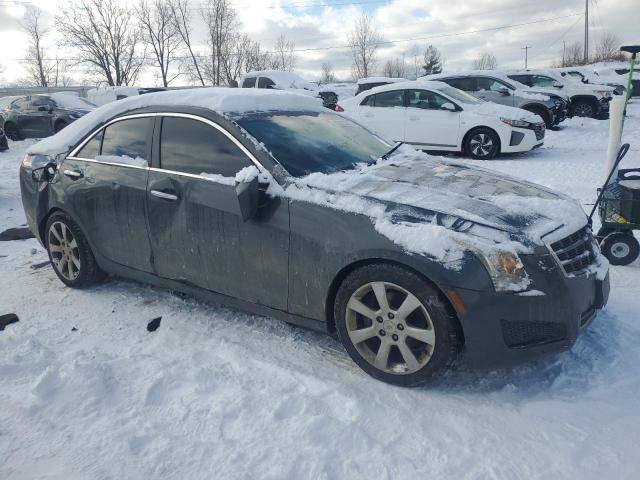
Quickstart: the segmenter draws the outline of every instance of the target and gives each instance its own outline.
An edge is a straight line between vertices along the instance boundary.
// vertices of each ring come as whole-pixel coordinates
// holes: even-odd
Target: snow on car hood
[[[474,112],[474,113],[486,116],[496,116],[516,120],[523,120],[535,123],[541,122],[541,118],[537,115],[522,109],[499,104],[491,102],[483,102],[476,104],[465,104],[464,109]]]
[[[428,254],[444,262],[455,262],[461,260],[465,244],[481,244],[483,249],[494,247],[519,253],[531,253],[535,248],[573,233],[586,225],[587,219],[582,207],[570,198],[537,185],[483,169],[471,167],[418,152],[409,147],[403,148],[389,160],[380,160],[376,164],[349,171],[327,174],[315,173],[296,180],[284,190],[284,194],[294,199],[320,203],[333,208],[369,215],[378,231],[411,252]],[[470,235],[456,231],[439,221],[433,221],[433,213],[471,222],[482,230],[482,240],[469,240]],[[551,233],[550,237],[541,238]]]

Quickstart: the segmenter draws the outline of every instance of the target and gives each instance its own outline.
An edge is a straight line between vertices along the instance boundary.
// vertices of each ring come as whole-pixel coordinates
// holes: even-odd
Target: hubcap
[[[622,242],[618,242],[618,243],[613,244],[611,248],[611,253],[614,257],[619,259],[627,257],[630,253],[630,248],[627,244]]]
[[[578,105],[576,108],[575,112],[576,116],[584,117],[588,117],[592,116],[592,108],[588,105]]]
[[[435,345],[435,332],[432,321],[425,307],[416,296],[400,286],[386,282],[372,282],[364,285],[354,292],[348,302],[346,312],[346,324],[349,338],[361,356],[369,363],[384,372],[394,374],[409,374],[418,371],[430,361]],[[379,318],[385,319],[381,326]]]
[[[75,280],[79,275],[81,266],[79,250],[77,243],[70,229],[63,223],[58,221],[53,223],[49,229],[48,238],[48,244],[54,266],[59,274],[68,280]]]
[[[491,151],[493,147],[493,142],[489,135],[482,133],[475,135],[471,138],[470,143],[471,150],[474,155],[481,157],[487,156]]]

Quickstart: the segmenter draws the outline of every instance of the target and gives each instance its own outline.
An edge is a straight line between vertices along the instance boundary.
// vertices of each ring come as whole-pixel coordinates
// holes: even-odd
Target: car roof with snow
[[[443,82],[438,81],[424,80],[419,79],[417,80],[406,80],[389,84],[378,86],[360,93],[357,97],[362,97],[377,93],[388,91],[392,91],[400,89],[408,89],[423,88],[440,89],[444,87],[449,87],[449,85]]]
[[[436,74],[420,77],[417,80],[435,80],[443,78],[478,76],[491,77],[504,81],[510,84],[514,84],[515,88],[522,88],[527,89],[529,87],[508,77],[503,71],[489,70],[465,70],[465,71],[445,73]]]
[[[113,118],[131,111],[147,108],[163,109],[180,107],[205,109],[218,114],[275,111],[296,111],[329,112],[322,105],[322,100],[292,91],[257,89],[241,89],[212,87],[210,88],[182,89],[129,97],[119,101],[107,103],[72,123],[55,135],[44,139],[31,147],[27,153],[37,155],[56,155],[63,153],[98,126]]]
[[[363,85],[373,83],[384,83],[382,82],[391,83],[396,83],[409,81],[405,78],[383,77],[368,77],[357,80],[357,85]]]
[[[311,84],[313,83],[304,79],[298,75],[292,72],[288,72],[271,70],[266,70],[264,71],[252,71],[247,73],[242,76],[242,79],[249,77],[267,77],[274,81],[278,88],[289,88],[296,87],[300,88]]]

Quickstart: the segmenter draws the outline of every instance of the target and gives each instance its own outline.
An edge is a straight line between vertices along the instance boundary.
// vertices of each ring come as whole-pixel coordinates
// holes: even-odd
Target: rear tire
[[[500,148],[499,137],[494,131],[488,128],[477,128],[467,134],[463,145],[464,153],[468,154],[471,158],[481,160],[489,160],[494,158],[498,155]]]
[[[62,212],[55,212],[47,221],[44,234],[44,238],[50,261],[57,276],[67,286],[80,289],[85,288],[96,283],[104,278],[105,274],[99,267],[84,235],[79,227],[69,216]]]
[[[369,375],[381,381],[400,386],[409,387],[427,383],[437,374],[443,372],[454,360],[458,344],[454,318],[447,307],[446,299],[421,276],[400,266],[388,264],[373,264],[359,268],[348,275],[339,287],[334,304],[334,315],[338,337],[355,363]]]
[[[637,259],[640,253],[640,245],[638,241],[631,232],[614,232],[605,237],[601,244],[601,251],[612,265],[628,265]]]

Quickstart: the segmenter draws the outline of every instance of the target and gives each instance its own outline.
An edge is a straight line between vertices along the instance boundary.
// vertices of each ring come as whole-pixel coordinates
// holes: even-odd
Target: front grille
[[[566,325],[553,322],[529,322],[502,320],[501,322],[504,342],[508,347],[513,348],[550,343],[562,340],[566,338]]]
[[[595,255],[593,249],[593,240],[591,232],[587,226],[569,236],[551,244],[550,247],[567,275],[578,275],[583,273],[595,260]]]

